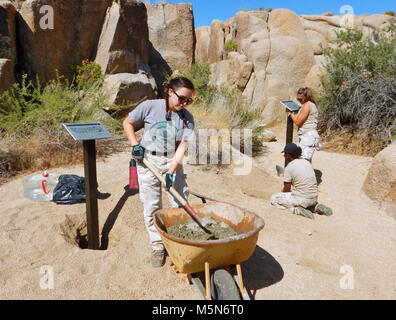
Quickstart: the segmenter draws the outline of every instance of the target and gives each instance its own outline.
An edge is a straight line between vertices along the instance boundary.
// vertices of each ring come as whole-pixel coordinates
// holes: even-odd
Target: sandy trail
[[[263,217],[266,224],[259,237],[256,250],[252,257],[242,265],[245,284],[255,299],[396,299],[396,221],[382,210],[363,193],[361,189],[373,158],[330,153],[322,151],[315,153],[313,164],[315,169],[321,171],[320,202],[333,207],[334,215],[330,217],[315,215],[315,221],[292,215],[270,206],[269,195],[282,189],[282,179],[276,175],[275,164],[283,165],[282,142],[266,143],[266,151],[255,159],[251,174],[247,176],[235,176],[231,167],[223,168],[186,165],[187,180],[191,190],[221,201],[229,202],[250,210]],[[162,269],[152,269],[150,263],[150,248],[142,214],[142,206],[138,194],[132,195],[124,191],[128,181],[129,150],[115,155],[97,163],[99,192],[111,194],[107,199],[99,200],[99,226],[103,234],[102,244],[106,250],[94,251],[80,249],[74,240],[77,231],[85,219],[85,204],[65,206],[48,203],[36,203],[24,198],[22,191],[22,176],[0,187],[0,299],[183,299],[193,300],[201,298],[194,287],[186,284],[171,270],[169,258]],[[44,290],[39,286],[46,273],[40,273],[42,266],[52,266],[54,273],[54,289]],[[59,168],[51,171],[59,174],[75,174],[83,176],[83,166]],[[353,289],[342,289],[343,269],[353,271]],[[191,204],[199,204],[200,200],[195,197],[190,197]],[[164,206],[169,206],[165,195]]]

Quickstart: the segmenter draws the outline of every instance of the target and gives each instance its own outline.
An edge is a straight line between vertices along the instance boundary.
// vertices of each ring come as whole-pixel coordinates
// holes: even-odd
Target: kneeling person
[[[307,208],[317,205],[318,195],[318,189],[317,182],[314,170],[310,162],[305,159],[300,158],[302,151],[300,147],[293,143],[289,143],[285,147],[283,152],[285,157],[289,162],[284,171],[284,183],[283,192],[272,195],[271,200],[271,204],[280,209],[288,210],[290,213],[302,215],[310,219],[314,219],[313,213],[309,210]]]

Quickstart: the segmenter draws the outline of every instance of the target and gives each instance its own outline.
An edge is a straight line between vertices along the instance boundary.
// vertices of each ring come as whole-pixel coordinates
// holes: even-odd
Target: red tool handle
[[[182,196],[178,193],[176,189],[170,186],[169,191],[181,204],[182,204],[184,208],[191,217],[203,228],[201,220],[198,215],[197,215],[193,209]],[[153,167],[153,165],[144,158],[143,162],[146,166],[160,181],[164,186],[166,184],[165,180],[161,174]]]
[[[45,183],[47,183],[47,181],[43,180],[42,183],[42,188],[44,192],[44,194],[47,194],[51,191],[47,191],[46,188]]]

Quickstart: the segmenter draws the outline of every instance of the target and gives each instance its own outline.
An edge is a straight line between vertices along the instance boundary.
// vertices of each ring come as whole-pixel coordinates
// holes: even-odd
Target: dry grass
[[[64,166],[78,165],[83,164],[83,154],[82,143],[74,140],[66,133],[61,131],[56,134],[50,136],[41,131],[37,131],[32,137],[9,137],[1,140],[0,151],[0,185],[5,183],[14,177],[20,174],[27,174],[48,169]],[[127,140],[122,136],[109,139],[96,141],[97,159],[101,159],[118,152],[126,150],[128,147]]]
[[[321,140],[322,150],[330,152],[358,155],[365,156],[374,157],[389,144],[388,142],[379,140],[375,136],[364,131],[353,130],[349,128],[343,128],[345,129],[334,130],[328,131],[321,134]]]

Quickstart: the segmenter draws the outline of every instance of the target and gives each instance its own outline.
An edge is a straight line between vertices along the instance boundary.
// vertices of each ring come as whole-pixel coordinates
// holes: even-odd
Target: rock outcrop
[[[324,66],[323,67],[321,63],[316,63],[310,70],[307,75],[305,79],[304,87],[308,87],[312,89],[314,96],[316,97],[320,96],[323,92],[323,88],[321,80],[322,77],[326,76],[327,72]]]
[[[147,10],[143,3],[133,0],[122,0],[118,3],[114,2],[112,6],[108,8],[101,35],[99,41],[95,62],[99,64],[104,74],[113,73],[132,73],[136,71],[140,65],[149,63],[149,37],[147,21]]]
[[[16,51],[16,43],[15,24],[15,20],[16,10],[13,4],[9,1],[0,1],[0,58],[10,59],[15,62],[17,54]]]
[[[223,58],[223,53],[225,41],[225,36],[223,28],[223,23],[219,20],[213,20],[210,27],[210,34],[208,52],[208,62],[211,63],[215,63],[221,61]]]
[[[161,92],[164,80],[177,70],[186,70],[195,62],[211,64],[211,77],[210,84],[218,87],[235,88],[241,92],[251,108],[262,112],[262,122],[268,126],[279,120],[285,119],[284,110],[278,102],[285,99],[294,99],[299,86],[311,86],[316,94],[321,94],[320,78],[325,72],[323,50],[334,46],[337,32],[351,26],[374,40],[396,18],[385,15],[307,15],[299,16],[287,9],[242,11],[224,22],[215,19],[210,26],[194,29],[194,17],[191,3],[170,4],[166,3],[150,5],[138,0],[29,0],[15,4],[0,0],[0,90],[5,90],[14,80],[14,75],[28,74],[32,80],[38,76],[43,84],[55,78],[57,73],[71,80],[74,74],[73,68],[85,59],[96,60],[105,75],[115,71],[114,79],[119,78],[114,86],[120,90],[113,100],[117,104],[124,99],[134,104],[144,96],[153,97],[154,92]],[[225,52],[224,45],[228,39],[237,45],[237,52]],[[137,89],[141,92],[126,94],[118,84],[124,82],[130,92]],[[131,98],[123,99],[124,94]],[[153,76],[156,82],[153,86]],[[110,81],[107,77],[106,84]]]
[[[237,52],[229,52],[227,58],[227,59],[211,65],[211,79],[209,85],[220,88],[227,87],[233,89],[237,89],[243,91],[247,84],[250,78],[253,68],[253,63],[247,60],[247,57]]]
[[[73,72],[72,67],[81,64],[83,59],[93,59],[108,5],[109,0],[92,0],[88,1],[78,0],[28,0],[22,4],[17,20],[19,41],[18,56],[19,70],[26,73],[33,79],[37,74],[43,84],[50,80],[56,78],[56,71],[67,78],[71,79]]]
[[[281,107],[279,101],[288,99],[295,98],[297,90],[304,85],[305,78],[315,63],[312,50],[298,16],[293,12],[287,9],[278,9],[271,12],[268,23],[270,30],[269,38],[271,42],[271,46],[268,64],[266,70],[267,74],[264,85],[264,91],[269,95],[269,99],[264,101],[263,116],[267,124],[272,124],[275,120],[280,119],[284,111]]]
[[[209,56],[210,38],[211,28],[208,26],[202,26],[204,27],[200,27],[195,30],[196,42],[200,45],[195,47],[195,62],[198,63],[207,63],[209,60]]]
[[[192,8],[192,4],[188,3],[174,4],[168,3],[160,4],[147,5],[148,22],[150,46],[150,60],[149,65],[156,79],[157,84],[161,85],[164,79],[174,71],[189,68],[194,60],[195,35],[194,28],[194,20]]]
[[[0,1],[0,91],[6,90],[14,81],[14,74],[18,80],[21,75],[26,73],[30,79],[39,78],[43,85],[60,75],[71,81],[75,73],[75,67],[85,60],[94,61],[101,66],[102,73],[106,75],[103,90],[110,95],[109,103],[134,105],[143,99],[157,98],[159,89],[165,79],[175,70],[189,68],[194,61],[195,37],[192,4],[169,4],[145,5],[141,0],[29,0],[20,2]],[[106,110],[110,113],[115,110]]]
[[[0,92],[7,90],[14,81],[14,69],[17,57],[16,44],[15,21],[16,10],[13,4],[9,1],[0,1]]]
[[[237,13],[233,21],[231,36],[232,36],[237,44],[239,51],[247,57],[249,61],[253,62],[254,66],[254,70],[265,70],[267,66],[270,50],[269,28],[268,23],[269,13],[266,11],[250,11],[248,12],[242,11]]]
[[[386,207],[387,211],[392,214],[396,220],[396,144],[395,142],[380,152],[374,159],[363,186],[363,190],[367,195],[369,197],[380,204]]]
[[[0,92],[2,92],[9,89],[12,84],[13,84],[14,80],[14,64],[12,60],[10,59],[1,59],[0,57]]]
[[[362,32],[365,37],[369,37],[375,41],[379,34],[396,18],[386,15],[366,15],[358,16],[349,14],[336,16],[330,13],[319,15],[306,15],[298,16],[293,12],[287,9],[279,9],[269,12],[264,10],[242,11],[225,22],[214,20],[210,27],[201,27],[196,30],[196,62],[211,64],[211,84],[228,88],[238,87],[243,93],[250,108],[262,111],[263,122],[268,126],[279,120],[285,121],[284,110],[278,101],[282,100],[295,99],[299,87],[308,86],[312,88],[316,96],[320,95],[322,91],[320,78],[326,74],[324,50],[330,47],[334,47],[338,32],[350,27]],[[237,45],[237,52],[243,56],[245,66],[249,62],[253,63],[253,68],[245,87],[245,79],[240,77],[241,81],[237,86],[235,79],[237,75],[241,76],[241,67],[235,64],[235,54],[230,57],[224,52],[224,43],[231,38]]]
[[[157,96],[157,87],[153,77],[143,71],[134,74],[128,73],[123,73],[106,75],[103,87],[104,92],[108,93],[108,102],[117,105],[129,105],[131,106],[117,112],[117,117],[125,117],[136,105],[136,103],[146,99],[155,99]],[[116,110],[105,110],[111,113]]]

